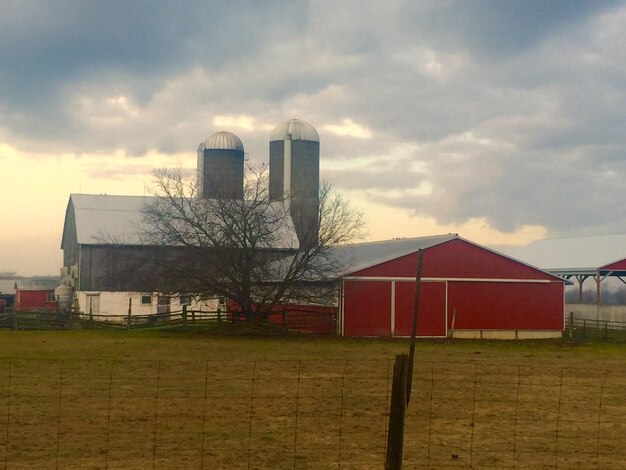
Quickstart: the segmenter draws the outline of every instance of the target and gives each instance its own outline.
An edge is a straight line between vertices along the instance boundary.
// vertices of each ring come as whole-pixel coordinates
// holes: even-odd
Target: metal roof
[[[319,136],[315,128],[308,123],[297,119],[290,119],[276,126],[270,135],[270,142],[274,141],[291,140],[302,140],[319,142]]]
[[[446,234],[434,236],[397,239],[381,241],[360,243],[337,247],[334,251],[336,257],[349,266],[349,272],[355,272],[417,251],[420,249],[425,249],[448,241],[460,237],[456,234]]]
[[[61,283],[61,279],[19,279],[15,281],[15,289],[18,289],[22,291],[52,291]]]
[[[620,235],[611,235],[569,238],[559,238],[539,240],[522,247],[499,248],[499,251],[550,272],[564,274],[593,274],[602,267],[626,258],[626,234]]]
[[[77,243],[82,244],[107,244],[116,241],[126,244],[141,244],[140,234],[149,228],[142,222],[142,208],[154,197],[144,196],[115,196],[103,195],[71,194],[68,206],[68,212],[73,207],[76,226]]]
[[[0,294],[7,295],[15,295],[15,284],[16,280],[14,279],[0,279]]]
[[[229,132],[223,131],[213,134],[200,144],[200,149],[215,149],[238,150],[242,152],[245,150],[242,142],[238,136]]]
[[[77,243],[90,245],[109,244],[141,245],[146,243],[142,235],[152,228],[143,221],[143,209],[147,203],[157,198],[153,196],[120,196],[102,195],[70,194],[67,211],[73,210],[76,226],[76,233]],[[297,237],[291,218],[287,218],[287,224],[282,232],[277,235],[281,246],[276,248],[292,249],[298,246]],[[66,214],[66,225],[63,231],[63,240],[66,239],[68,227],[68,218]],[[270,203],[269,210],[278,210],[278,206],[281,202]]]

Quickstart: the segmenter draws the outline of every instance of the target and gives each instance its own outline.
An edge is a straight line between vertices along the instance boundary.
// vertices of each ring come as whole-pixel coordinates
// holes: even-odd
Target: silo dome
[[[229,132],[223,131],[212,134],[212,135],[199,145],[205,149],[208,149],[237,150],[243,152],[244,148],[242,142],[238,136]]]
[[[270,136],[270,142],[288,140],[304,140],[308,141],[319,142],[319,136],[315,128],[308,123],[298,119],[291,119],[282,123],[275,127]]]
[[[197,154],[198,185],[198,196],[204,198],[226,198],[241,199],[243,195],[244,153],[244,147],[240,138],[229,132],[216,132],[204,141],[200,143]]]

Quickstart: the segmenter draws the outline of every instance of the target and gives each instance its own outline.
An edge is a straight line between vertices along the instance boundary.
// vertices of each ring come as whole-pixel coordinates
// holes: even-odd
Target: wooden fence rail
[[[137,315],[131,313],[124,315],[98,314],[72,311],[36,311],[6,311],[0,314],[0,329],[25,330],[60,329],[130,329],[197,326],[234,321],[233,314],[218,309],[213,311],[204,311],[188,309],[185,305],[181,310],[177,310],[166,313],[156,313]],[[305,332],[335,334],[336,316],[335,311],[305,311],[299,309],[292,312],[286,310],[278,314],[272,313],[268,320],[272,325],[290,330]],[[235,319],[240,322],[246,321],[241,315]]]

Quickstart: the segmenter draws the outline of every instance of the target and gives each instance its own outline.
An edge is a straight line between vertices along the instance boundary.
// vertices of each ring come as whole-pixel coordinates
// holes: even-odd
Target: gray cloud
[[[168,153],[188,152],[191,159],[198,143],[218,128],[212,123],[216,115],[251,117],[257,127],[224,129],[239,134],[252,160],[267,160],[267,127],[294,116],[311,122],[320,132],[326,176],[341,189],[362,192],[374,200],[433,217],[443,223],[461,223],[473,217],[484,217],[494,226],[507,232],[526,224],[543,224],[554,234],[626,232],[626,208],[622,186],[626,176],[624,124],[626,104],[626,8],[622,2],[478,0],[470,3],[461,0],[317,2],[88,2],[4,2],[0,7],[0,134],[9,143],[33,151],[111,152],[121,148],[137,158],[152,149]],[[336,135],[325,126],[341,124],[346,118],[370,131],[370,139]],[[415,192],[424,183],[432,192]],[[349,165],[358,158],[362,165]]]

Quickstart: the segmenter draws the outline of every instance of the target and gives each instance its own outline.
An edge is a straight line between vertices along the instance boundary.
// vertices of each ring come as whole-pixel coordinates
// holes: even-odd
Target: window
[[[180,305],[190,305],[191,301],[191,297],[188,295],[180,295],[179,298]]]
[[[54,292],[48,292],[47,295],[47,302],[55,302],[56,300],[56,298]]]
[[[157,299],[157,314],[162,315],[169,315],[170,311],[170,296],[166,296],[160,295]]]
[[[143,304],[151,304],[151,294],[142,294],[141,297],[140,303]]]

